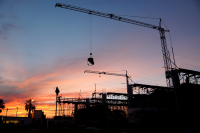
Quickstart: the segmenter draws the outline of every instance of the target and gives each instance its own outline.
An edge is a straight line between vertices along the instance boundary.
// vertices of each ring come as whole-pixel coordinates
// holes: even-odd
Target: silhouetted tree
[[[5,107],[4,103],[2,99],[0,99],[0,113],[3,111],[1,110],[5,108]]]
[[[32,99],[28,99],[27,101],[26,99],[25,106],[25,110],[28,111],[28,117],[31,117],[31,111],[32,111],[36,109],[34,105],[31,103],[36,102]]]

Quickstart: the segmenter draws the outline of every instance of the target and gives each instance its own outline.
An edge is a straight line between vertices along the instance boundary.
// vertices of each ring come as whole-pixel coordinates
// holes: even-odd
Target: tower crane
[[[59,3],[57,3],[56,2],[55,7],[59,7],[67,9],[72,10],[89,14],[103,17],[108,18],[119,21],[124,22],[141,26],[153,29],[158,30],[160,34],[161,45],[162,49],[164,63],[165,73],[167,86],[170,87],[174,87],[174,81],[172,84],[172,80],[174,80],[174,78],[172,72],[173,69],[175,69],[172,65],[176,66],[175,64],[175,60],[173,63],[170,58],[170,53],[167,48],[166,38],[165,36],[165,32],[169,32],[169,30],[165,30],[165,29],[161,27],[161,23],[162,21],[160,18],[159,26],[154,25],[138,21],[122,17],[112,14],[99,12],[79,7],[78,7],[71,5]],[[178,76],[174,77],[177,78],[177,77]]]
[[[132,90],[132,86],[130,85],[129,84],[128,78],[129,79],[131,80],[131,77],[127,75],[127,71],[126,70],[126,74],[119,74],[115,73],[101,72],[97,71],[85,70],[84,73],[88,73],[103,74],[108,75],[121,76],[126,77],[127,88],[128,96],[128,107],[132,107],[132,99],[133,95]]]
[[[129,83],[128,79],[130,79],[130,76],[127,75],[127,71],[126,70],[126,74],[121,74],[113,73],[103,72],[105,71],[101,72],[97,71],[85,70],[84,73],[91,73],[100,74],[111,75],[118,76],[122,76],[126,77],[127,89],[128,92],[128,87]]]

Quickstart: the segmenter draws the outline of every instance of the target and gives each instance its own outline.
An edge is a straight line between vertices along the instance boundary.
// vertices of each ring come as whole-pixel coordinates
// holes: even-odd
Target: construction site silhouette
[[[167,43],[165,33],[170,31],[168,29],[164,29],[161,24],[164,22],[160,18],[158,26],[122,17],[114,14],[104,13],[83,8],[61,3],[56,3],[54,7],[58,7],[71,10],[111,19],[152,29],[158,31],[161,42],[162,53],[164,64],[166,82],[167,86],[150,85],[146,84],[140,84],[132,81],[131,77],[126,70],[126,74],[111,73],[103,71],[97,71],[85,70],[84,73],[103,74],[113,76],[121,76],[126,78],[126,93],[112,92],[96,92],[96,90],[92,93],[90,98],[84,98],[79,95],[79,98],[69,97],[65,97],[59,94],[62,92],[62,88],[55,87],[55,93],[52,90],[52,94],[55,94],[55,117],[51,119],[47,119],[42,110],[36,110],[36,107],[32,105],[31,99],[25,103],[26,109],[29,113],[27,118],[13,117],[0,117],[0,131],[7,132],[11,132],[13,131],[23,133],[55,133],[59,132],[82,133],[148,133],[146,132],[153,133],[193,133],[200,132],[197,122],[200,117],[199,112],[200,76],[200,72],[195,70],[186,69],[177,67],[175,62],[175,58],[171,59],[170,54],[167,48]],[[94,65],[94,60],[90,52],[90,56],[87,60],[87,65],[90,66]],[[174,50],[172,46],[172,55]],[[31,110],[33,111],[31,115]]]

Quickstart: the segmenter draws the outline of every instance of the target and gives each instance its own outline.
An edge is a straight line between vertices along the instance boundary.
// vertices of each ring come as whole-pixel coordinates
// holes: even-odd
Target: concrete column
[[[78,109],[78,104],[75,104],[75,113]]]
[[[86,107],[89,107],[90,105],[89,98],[87,98],[86,101]]]
[[[178,70],[172,70],[172,80],[174,88],[175,100],[177,108],[178,106],[179,108],[178,96],[179,98],[178,92],[180,88],[180,80],[178,74]]]
[[[106,94],[102,94],[102,103],[104,107],[106,104]]]
[[[132,100],[133,98],[133,94],[132,85],[128,85],[128,108],[133,108],[133,104]]]

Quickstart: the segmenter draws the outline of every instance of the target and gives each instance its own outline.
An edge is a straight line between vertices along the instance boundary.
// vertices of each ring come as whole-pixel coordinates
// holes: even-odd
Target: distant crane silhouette
[[[126,70],[126,74],[119,74],[115,73],[101,72],[97,71],[85,70],[84,73],[88,73],[103,74],[108,75],[121,76],[126,77],[127,88],[128,98],[128,107],[132,107],[132,100],[133,96],[132,89],[132,85],[130,85],[128,80],[131,80],[132,81],[130,76],[127,75],[127,71]]]
[[[130,79],[131,81],[130,76],[127,75],[127,71],[126,70],[126,74],[123,74],[111,73],[106,72],[102,71],[104,72],[97,71],[85,70],[84,73],[89,73],[102,74],[108,75],[121,76],[126,77],[127,89],[128,92],[128,87],[129,83],[128,79]]]

